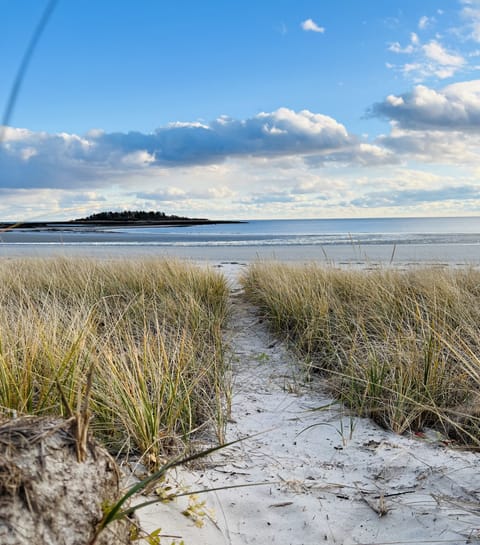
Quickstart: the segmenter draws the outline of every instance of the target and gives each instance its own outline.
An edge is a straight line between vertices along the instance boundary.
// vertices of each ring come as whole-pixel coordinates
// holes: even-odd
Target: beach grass
[[[222,330],[228,314],[228,286],[223,276],[209,269],[196,267],[185,262],[149,259],[129,260],[96,260],[77,258],[26,258],[0,261],[0,411],[5,416],[30,414],[41,415],[67,415],[77,410],[86,394],[87,378],[91,368],[93,377],[90,396],[91,428],[98,439],[113,452],[138,453],[154,466],[161,462],[161,457],[184,448],[194,431],[211,426],[222,442],[225,419],[225,401],[229,386],[226,374]]]
[[[470,268],[429,268],[358,270],[312,265],[300,266],[259,262],[250,266],[241,280],[248,298],[259,307],[278,336],[285,338],[298,350],[310,368],[323,374],[338,397],[358,414],[370,417],[383,426],[399,433],[431,427],[470,446],[480,447],[480,271]]]

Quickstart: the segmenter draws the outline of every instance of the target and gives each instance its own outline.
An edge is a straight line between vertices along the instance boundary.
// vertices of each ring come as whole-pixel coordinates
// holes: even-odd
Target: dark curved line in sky
[[[9,123],[14,110],[25,75],[36,48],[43,33],[58,3],[58,0],[50,0],[47,5],[33,33],[16,74],[15,79],[10,92],[4,112],[0,129],[0,145],[4,138],[5,128]]]

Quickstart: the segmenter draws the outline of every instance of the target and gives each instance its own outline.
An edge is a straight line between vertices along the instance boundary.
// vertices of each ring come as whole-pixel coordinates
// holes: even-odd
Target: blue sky
[[[480,0],[365,0],[309,0],[241,1],[60,0],[34,54],[0,150],[0,219],[69,218],[106,209],[157,209],[172,213],[215,218],[269,218],[475,215],[480,213]],[[43,0],[0,0],[0,109],[4,107],[25,48],[46,4]]]

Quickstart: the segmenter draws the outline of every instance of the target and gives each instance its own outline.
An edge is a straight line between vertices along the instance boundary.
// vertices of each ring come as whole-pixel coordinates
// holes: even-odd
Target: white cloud
[[[435,63],[439,67],[438,70],[444,70],[451,71],[451,75],[465,64],[465,60],[460,54],[449,53],[437,40],[431,40],[430,42],[422,46],[422,49],[426,58]]]
[[[354,146],[343,151],[338,151],[322,156],[311,156],[305,157],[305,162],[311,166],[326,167],[334,165],[338,167],[342,166],[345,167],[353,165],[368,167],[394,164],[398,162],[398,158],[387,148],[380,145],[363,142],[359,142]]]
[[[384,116],[398,123],[400,127],[422,130],[426,129],[458,131],[480,132],[480,80],[473,80],[449,85],[438,91],[423,85],[417,85],[412,92],[399,96],[389,95],[384,102],[374,105],[373,110],[374,115]]]
[[[84,215],[92,210],[105,208],[106,198],[95,192],[75,191],[70,191],[54,189],[8,189],[0,188],[0,218],[5,221],[20,221],[52,219],[70,217],[78,217]]]
[[[389,95],[386,97],[386,101],[387,103],[392,105],[393,106],[399,106],[405,103],[402,97],[398,97],[394,95]]]
[[[387,148],[397,157],[406,160],[440,165],[455,165],[459,168],[465,165],[478,165],[480,158],[480,80],[455,83],[438,90],[422,85],[415,86],[411,92],[398,96],[390,95],[381,103],[373,105],[372,114],[389,119],[391,124],[390,134],[377,137],[376,143],[381,149]]]
[[[401,65],[395,65],[387,62],[387,67],[400,72],[418,82],[433,77],[440,79],[445,79],[451,77],[466,67],[467,63],[464,57],[457,53],[448,50],[437,40],[431,40],[423,45],[416,33],[411,33],[409,45],[403,46],[398,42],[391,43],[388,47],[388,50],[397,54],[406,54],[411,56],[413,60]]]
[[[169,186],[157,188],[151,191],[140,191],[133,193],[137,198],[156,202],[169,201],[183,201],[221,199],[230,199],[238,193],[225,185],[221,185],[213,187],[188,187],[182,188],[170,185]]]
[[[23,160],[27,161],[38,154],[38,151],[33,147],[25,147],[20,151],[20,155]]]
[[[210,128],[206,124],[199,122],[185,122],[175,121],[177,122],[172,122],[167,125],[168,127],[173,128],[202,128],[206,129]]]
[[[305,31],[310,31],[318,33],[323,33],[325,32],[325,28],[318,25],[310,18],[308,19],[307,19],[301,23],[301,28]]]
[[[351,203],[357,206],[368,208],[385,207],[404,207],[408,206],[412,207],[420,205],[424,203],[428,204],[435,203],[451,203],[457,207],[464,201],[474,201],[477,206],[480,201],[480,188],[474,185],[458,186],[441,186],[437,188],[418,190],[405,190],[375,191],[353,200]]]
[[[418,28],[422,30],[426,28],[429,24],[431,22],[429,17],[425,16],[422,16],[419,20],[418,24]]]
[[[405,129],[394,123],[388,136],[381,136],[377,139],[378,145],[389,148],[397,157],[401,157],[405,160],[414,161],[421,163],[428,163],[432,165],[455,165],[460,168],[466,165],[474,166],[478,164],[480,156],[480,135],[469,135],[461,131],[453,131],[447,132],[442,130],[426,129],[422,130],[416,129]]]
[[[465,6],[461,12],[461,16],[465,22],[466,26],[467,38],[472,40],[476,42],[480,42],[480,2],[473,2],[461,1]]]
[[[121,158],[121,161],[124,165],[136,168],[155,163],[155,158],[153,154],[151,154],[144,150],[139,150],[128,154]]]
[[[389,45],[388,50],[395,53],[402,54],[408,54],[413,53],[414,49],[413,44],[409,44],[403,48],[399,42],[394,42]]]
[[[4,145],[10,142],[21,141],[26,141],[33,137],[38,138],[41,133],[35,133],[27,129],[17,128],[6,126],[0,126],[0,130],[2,130],[3,134],[2,141]]]
[[[208,194],[209,198],[220,199],[224,199],[234,197],[236,194],[236,192],[231,190],[229,187],[225,186],[221,186],[219,187],[214,187],[208,188]]]

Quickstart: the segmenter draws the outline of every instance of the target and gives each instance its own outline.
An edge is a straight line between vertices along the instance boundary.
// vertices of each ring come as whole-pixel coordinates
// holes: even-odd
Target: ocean
[[[336,263],[440,263],[480,265],[480,217],[451,217],[447,218],[382,218],[360,219],[254,220],[243,223],[177,227],[99,229],[94,231],[80,230],[51,231],[19,230],[0,233],[0,256],[19,256],[80,255],[101,257],[172,256],[198,261],[229,262],[247,262],[258,259],[276,259],[284,261],[328,261]]]
[[[172,246],[302,246],[357,245],[386,244],[394,245],[405,244],[480,244],[480,217],[450,217],[448,218],[396,218],[340,219],[276,220],[252,220],[245,223],[163,228],[132,228],[111,230],[112,233],[124,233],[132,239],[130,243]]]

